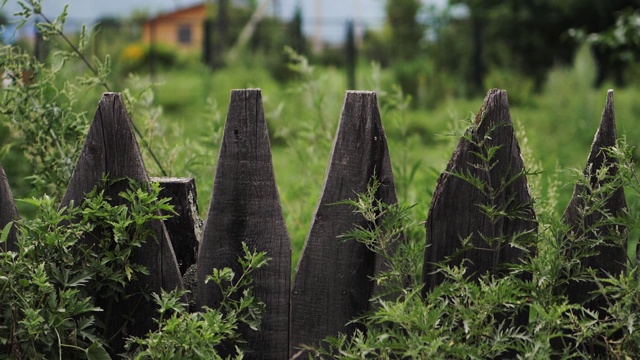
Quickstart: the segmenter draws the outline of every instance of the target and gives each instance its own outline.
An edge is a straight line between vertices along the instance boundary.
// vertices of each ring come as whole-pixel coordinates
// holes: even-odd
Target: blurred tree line
[[[572,31],[578,30],[588,33],[599,33],[607,30],[613,26],[618,18],[626,11],[640,7],[640,0],[547,0],[531,1],[509,0],[452,0],[452,3],[467,5],[470,11],[469,22],[478,33],[478,41],[483,43],[484,51],[472,61],[480,63],[472,70],[480,72],[487,66],[510,67],[524,74],[530,74],[538,85],[543,81],[546,71],[556,63],[570,63],[579,43],[572,35]],[[618,60],[618,49],[605,49],[594,45],[592,52],[599,67],[595,85],[599,85],[611,77],[618,83],[623,84],[622,71],[624,67]]]
[[[445,97],[473,96],[484,93],[486,88],[497,86],[517,88],[524,93],[540,90],[544,84],[547,73],[553,66],[571,64],[580,44],[587,43],[598,66],[594,86],[610,81],[621,87],[628,82],[630,69],[636,71],[634,65],[640,51],[640,0],[450,0],[445,8],[427,5],[421,0],[385,0],[385,21],[381,28],[367,30],[360,41],[357,53],[361,63],[377,62],[392,73],[405,92],[413,96],[415,106],[432,106]],[[282,19],[272,13],[262,18],[244,51],[249,55],[242,59],[266,66],[279,81],[287,81],[294,76],[288,69],[289,60],[284,50],[287,45],[319,65],[346,66],[350,63],[347,36],[344,45],[327,45],[322,53],[311,53],[308,40],[302,30],[305,17],[299,6],[291,19]],[[222,53],[232,46],[260,3],[256,0],[208,0],[210,16],[211,46],[218,60],[223,58]],[[128,19],[102,18],[94,33],[93,52],[99,56],[109,53],[117,57],[131,43],[140,42],[140,26],[151,15],[143,13],[134,13]],[[176,51],[158,46],[155,50],[156,62],[166,67],[190,66],[203,60],[202,54],[186,56]],[[122,64],[122,73],[145,70],[149,61],[147,48],[142,58],[133,68],[125,60],[115,64]],[[224,62],[216,61],[216,67],[224,66]]]
[[[625,72],[640,52],[640,38],[636,22],[640,0],[452,0],[444,10],[425,5],[419,0],[386,0],[386,24],[382,30],[366,33],[363,52],[368,57],[394,69],[397,79],[405,90],[427,105],[446,95],[465,96],[482,93],[492,80],[509,79],[513,82],[530,84],[531,91],[539,90],[545,81],[547,72],[555,65],[571,64],[579,46],[586,40],[590,40],[591,52],[597,64],[595,87],[612,80],[618,87],[627,84]]]

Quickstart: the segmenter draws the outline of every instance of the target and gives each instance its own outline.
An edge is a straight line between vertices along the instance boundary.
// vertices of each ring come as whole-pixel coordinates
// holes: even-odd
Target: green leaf
[[[0,244],[5,243],[6,243],[11,229],[13,224],[13,221],[9,221],[2,230],[2,231],[0,234]]]
[[[102,345],[96,342],[95,342],[84,351],[86,352],[87,360],[110,360],[112,359]]]
[[[76,287],[83,286],[87,283],[92,280],[92,275],[80,274],[69,281],[66,285],[68,287]]]
[[[125,266],[125,272],[128,280],[130,281],[132,279],[133,275],[133,270],[129,264],[128,264],[126,265]]]

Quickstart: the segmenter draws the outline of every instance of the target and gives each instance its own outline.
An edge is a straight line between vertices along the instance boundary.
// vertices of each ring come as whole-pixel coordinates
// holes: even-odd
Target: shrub
[[[577,181],[586,191],[580,194],[586,205],[579,216],[589,217],[599,213],[602,219],[584,232],[574,232],[558,218],[552,207],[537,208],[539,231],[535,236],[536,249],[526,257],[522,265],[511,265],[510,272],[499,274],[484,274],[470,281],[467,262],[455,267],[444,261],[438,265],[438,271],[444,275],[444,281],[421,297],[423,284],[420,276],[424,246],[423,233],[415,230],[408,214],[410,207],[380,203],[375,198],[376,182],[369,190],[350,203],[356,211],[371,219],[372,228],[361,228],[347,234],[348,241],[359,241],[388,260],[389,268],[375,276],[375,282],[384,290],[371,299],[373,309],[356,320],[365,330],[326,338],[322,344],[304,347],[314,358],[367,359],[484,359],[488,358],[565,359],[618,358],[631,359],[640,357],[637,310],[640,306],[639,268],[634,252],[630,252],[627,270],[621,274],[605,274],[583,266],[580,260],[598,255],[597,246],[621,246],[628,230],[633,233],[640,227],[638,207],[631,207],[623,214],[614,214],[607,210],[606,203],[620,187],[624,187],[629,198],[636,199],[640,196],[640,182],[636,175],[630,149],[621,140],[617,146],[602,150],[610,157],[620,161],[617,173],[606,167],[595,174],[602,186],[593,186],[592,176],[577,170]],[[582,295],[584,302],[571,302],[566,291],[567,284],[576,281],[592,284],[595,291]],[[528,314],[528,323],[519,326],[515,318],[523,313]],[[600,298],[601,309],[591,309],[593,298]],[[515,240],[500,238],[486,241],[511,241],[512,246],[517,246]],[[531,281],[521,279],[521,273],[533,274]]]
[[[159,185],[151,186],[148,193],[136,185],[119,196],[131,202],[132,206],[112,206],[103,189],[95,188],[80,205],[59,209],[51,197],[34,198],[24,201],[36,208],[36,216],[33,220],[23,219],[16,222],[18,238],[15,251],[3,251],[0,255],[0,316],[0,352],[17,359],[92,358],[105,353],[106,340],[101,335],[102,324],[96,321],[97,313],[106,311],[96,305],[96,296],[116,300],[124,293],[125,285],[148,270],[130,261],[130,255],[134,249],[143,245],[149,234],[145,224],[151,219],[162,219],[159,210],[171,211],[165,200],[158,200]],[[2,233],[2,248],[7,249],[6,237],[10,229],[6,228]]]
[[[58,210],[53,198],[46,197],[24,200],[38,209],[33,220],[23,219],[9,225],[0,234],[0,274],[0,358],[27,359],[109,359],[106,349],[108,342],[102,331],[104,324],[98,320],[106,310],[98,306],[97,298],[117,301],[124,293],[124,288],[142,274],[149,275],[147,269],[129,260],[134,249],[142,247],[150,234],[146,226],[148,221],[167,218],[158,214],[172,210],[165,199],[158,199],[160,188],[156,182],[146,190],[135,184],[128,190],[119,195],[131,205],[112,206],[104,191],[96,187],[81,204]],[[130,338],[126,347],[130,352],[121,356],[139,359],[174,358],[222,358],[218,355],[219,345],[241,347],[243,343],[237,329],[242,323],[255,330],[259,326],[263,305],[252,295],[251,272],[267,264],[265,253],[253,253],[244,244],[245,256],[239,260],[241,271],[238,276],[229,268],[215,269],[208,281],[221,288],[223,296],[220,307],[196,313],[187,313],[189,306],[184,300],[185,290],[180,290],[159,294],[146,294],[158,304],[157,330],[141,338]],[[11,250],[7,238],[12,225],[18,229],[17,249]]]
[[[436,70],[433,61],[424,59],[398,62],[393,65],[393,69],[397,82],[405,93],[411,95],[414,100],[413,105],[419,108],[434,108],[442,101],[453,96],[458,95],[459,91],[449,77]]]
[[[152,296],[159,308],[157,321],[158,329],[143,338],[130,338],[127,345],[128,349],[136,349],[132,356],[136,359],[222,359],[218,349],[236,348],[236,355],[241,359],[243,342],[238,332],[238,327],[242,325],[254,330],[258,329],[264,308],[263,304],[253,296],[251,287],[253,271],[265,265],[268,260],[265,253],[256,253],[249,250],[243,242],[244,257],[239,260],[242,272],[235,274],[230,268],[214,269],[212,274],[206,280],[221,288],[221,306],[216,309],[206,308],[200,312],[188,313],[186,304],[180,300],[184,292],[174,291]]]
[[[179,65],[180,58],[177,50],[167,45],[159,43],[152,46],[145,44],[136,43],[129,45],[123,49],[120,55],[120,59],[122,64],[122,69],[125,73],[134,72],[138,72],[148,70],[153,66],[162,69],[170,68]]]
[[[159,185],[137,185],[120,194],[130,205],[113,206],[103,190],[110,184],[106,181],[87,195],[82,203],[59,209],[56,201],[65,189],[80,150],[87,126],[86,113],[77,107],[77,99],[95,87],[111,91],[106,81],[110,71],[110,57],[89,59],[84,54],[89,44],[83,27],[76,44],[62,32],[66,18],[66,9],[53,22],[41,13],[41,1],[20,2],[24,22],[37,16],[39,30],[47,40],[56,39],[71,50],[57,52],[44,63],[34,58],[22,49],[9,45],[0,48],[0,59],[5,69],[16,75],[9,86],[1,91],[0,113],[9,125],[9,140],[20,145],[31,165],[31,179],[38,193],[47,192],[51,195],[20,201],[31,215],[8,225],[0,234],[0,359],[110,359],[106,345],[113,339],[106,339],[102,330],[106,325],[98,320],[109,309],[101,308],[102,301],[116,300],[123,296],[124,289],[141,274],[147,274],[147,269],[131,261],[130,254],[148,239],[147,221],[164,219],[160,211],[171,211],[164,200],[158,199]],[[209,279],[228,296],[219,309],[209,309],[197,314],[188,314],[181,291],[160,294],[144,293],[149,300],[154,299],[160,308],[157,323],[160,330],[129,341],[129,353],[123,357],[160,358],[167,355],[166,348],[176,345],[175,333],[171,329],[200,329],[188,337],[181,338],[174,350],[189,354],[207,354],[206,358],[216,358],[218,343],[238,349],[237,354],[241,358],[243,341],[237,331],[240,325],[258,328],[262,306],[251,294],[251,272],[266,262],[265,254],[250,253],[245,247],[247,257],[239,259],[243,275],[237,276],[228,268],[216,270]],[[146,105],[149,92],[141,90],[140,100],[128,89],[124,89],[127,105]],[[130,61],[141,61],[141,48],[131,47],[124,54]],[[160,50],[166,65],[177,60],[174,51]],[[18,229],[18,243],[7,244],[11,229]],[[71,71],[74,75],[72,80],[65,79]],[[23,73],[32,75],[26,82]]]
[[[484,87],[489,89],[494,88],[509,89],[509,102],[513,105],[531,105],[535,94],[535,81],[512,70],[491,69],[486,76],[484,80]]]

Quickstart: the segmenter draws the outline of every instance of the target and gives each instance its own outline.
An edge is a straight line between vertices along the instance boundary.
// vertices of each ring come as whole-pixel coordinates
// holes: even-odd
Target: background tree
[[[576,27],[571,33],[579,40],[583,40],[590,44],[593,53],[599,65],[595,84],[600,84],[609,78],[613,79],[618,86],[626,84],[625,73],[626,68],[636,60],[640,54],[640,1],[630,1],[624,9],[605,14],[591,14],[601,17],[599,21]],[[583,38],[584,33],[590,35]],[[610,24],[606,29],[604,24]],[[592,26],[595,23],[599,26]]]
[[[304,55],[308,54],[308,46],[307,41],[302,31],[303,21],[302,9],[300,6],[296,6],[293,18],[289,23],[286,28],[286,32],[285,37],[288,42],[290,47],[300,54]]]
[[[389,27],[391,36],[389,45],[397,60],[407,60],[412,59],[420,54],[419,50],[424,34],[425,28],[423,24],[418,21],[418,17],[422,4],[420,0],[387,0],[385,8],[387,20],[387,24]]]
[[[8,20],[7,16],[4,12],[0,11],[0,25],[6,25],[8,24]]]
[[[468,10],[468,36],[472,41],[472,52],[469,56],[470,71],[467,75],[469,81],[478,87],[490,68],[497,68],[513,70],[532,78],[538,86],[542,84],[549,69],[556,63],[570,63],[579,44],[570,35],[569,29],[582,29],[586,32],[600,32],[613,26],[620,13],[626,9],[640,6],[639,0],[545,0],[526,2],[515,0],[452,0],[451,4],[465,6]],[[614,64],[612,53],[593,48],[598,66],[597,84],[601,84],[610,75],[608,71]],[[620,82],[621,77],[616,76]]]

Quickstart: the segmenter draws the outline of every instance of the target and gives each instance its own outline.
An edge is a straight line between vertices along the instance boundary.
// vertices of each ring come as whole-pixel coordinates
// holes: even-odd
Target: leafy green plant
[[[283,125],[274,130],[274,137],[285,139],[287,147],[294,156],[289,162],[297,164],[298,180],[289,184],[289,191],[280,194],[287,222],[289,226],[293,246],[296,250],[293,254],[295,264],[300,253],[298,249],[302,249],[312,215],[313,207],[321,190],[323,174],[330,151],[337,122],[339,118],[340,93],[330,93],[328,89],[334,79],[327,73],[319,74],[315,66],[311,65],[308,58],[289,48],[285,48],[289,58],[289,67],[298,79],[289,83],[286,92],[289,102],[281,106],[278,112],[289,112],[296,119],[295,123],[288,124],[279,122]],[[292,110],[287,109],[288,104],[292,104]],[[274,163],[278,160],[274,152]]]
[[[406,139],[398,146],[402,149],[392,163],[394,175],[399,196],[403,201],[411,203],[415,201],[415,194],[410,194],[410,185],[414,182],[416,174],[422,162],[423,161],[417,160],[411,163],[409,155],[409,148],[416,145],[416,138],[409,136],[410,132],[407,114],[412,99],[411,95],[405,95],[399,86],[393,86],[391,93],[383,92],[380,95],[380,102],[384,104],[382,108],[382,115],[386,118],[391,118],[402,139]]]
[[[111,58],[107,54],[103,59],[88,55],[90,44],[90,33],[84,25],[75,38],[67,36],[63,30],[67,20],[67,6],[56,19],[49,19],[42,11],[42,0],[19,1],[21,11],[13,15],[19,19],[18,28],[35,19],[38,32],[49,45],[56,50],[48,58],[40,59],[32,55],[26,50],[15,45],[3,45],[0,49],[0,64],[8,81],[0,93],[0,115],[4,119],[3,124],[9,128],[11,133],[9,143],[4,145],[6,151],[17,145],[24,153],[31,166],[29,178],[36,194],[45,192],[59,199],[69,180],[81,148],[81,144],[89,124],[85,108],[79,101],[85,94],[95,92],[97,98],[100,90],[110,91]],[[134,129],[140,137],[146,151],[145,155],[150,156],[161,172],[165,172],[157,157],[134,123]]]
[[[145,65],[152,63],[156,67],[153,71],[157,71],[157,68],[167,68],[174,67],[178,64],[178,56],[177,49],[175,49],[163,44],[156,44],[152,47],[147,44],[131,44],[124,48],[119,57],[122,63],[122,71],[126,73],[133,72],[140,72],[151,68]]]
[[[625,187],[629,199],[636,199],[640,193],[640,182],[636,175],[631,149],[621,140],[617,146],[604,150],[608,157],[619,159],[616,173],[609,166],[595,173],[601,185],[595,186],[591,175],[577,172],[576,181],[587,190],[582,195],[586,205],[581,212],[582,218],[594,213],[603,215],[599,221],[580,232],[572,231],[547,204],[537,210],[540,231],[535,236],[536,252],[508,274],[484,274],[470,281],[467,261],[455,266],[445,261],[438,266],[446,280],[422,296],[420,274],[423,246],[422,234],[411,230],[412,224],[407,207],[379,203],[375,198],[375,181],[366,193],[349,202],[356,211],[371,219],[374,227],[369,229],[357,229],[344,236],[352,241],[358,241],[389,260],[389,268],[374,278],[379,283],[385,279],[394,279],[382,296],[372,298],[372,311],[353,321],[363,325],[362,330],[325,339],[322,344],[305,347],[315,359],[387,359],[410,358],[449,359],[524,358],[531,359],[592,359],[596,347],[604,350],[604,358],[637,358],[640,338],[636,329],[640,324],[636,314],[640,304],[640,292],[637,260],[630,256],[626,271],[620,274],[604,274],[581,264],[581,259],[597,255],[596,245],[622,246],[626,228],[633,234],[638,229],[640,216],[636,207],[630,207],[622,214],[611,214],[605,206],[606,202],[618,188]],[[573,281],[588,282],[595,286],[585,301],[572,302],[566,292],[567,284]],[[511,317],[522,311],[529,314],[529,323],[515,326]],[[390,237],[399,238],[405,234],[397,249],[386,245]],[[602,299],[600,309],[592,309],[589,305],[594,298]],[[485,210],[490,218],[505,216],[489,208]],[[478,157],[490,160],[491,148]],[[490,194],[498,190],[476,183]],[[523,279],[518,275],[523,272],[532,274],[532,279]],[[598,231],[606,227],[613,231]]]
[[[189,313],[185,303],[181,301],[184,291],[175,291],[152,295],[158,306],[158,330],[150,333],[143,338],[129,338],[127,348],[136,349],[132,358],[137,359],[223,359],[218,351],[220,347],[235,348],[236,358],[242,358],[243,350],[243,343],[238,331],[240,326],[247,326],[254,330],[258,329],[264,308],[263,304],[253,296],[251,285],[252,281],[251,273],[267,264],[266,253],[251,252],[243,242],[244,257],[238,260],[242,270],[240,274],[236,274],[230,268],[214,269],[212,275],[208,276],[206,282],[219,287],[222,295],[220,307],[215,309],[206,308],[199,312]]]
[[[73,111],[73,106],[77,99],[72,83],[68,82],[60,89],[55,83],[60,64],[49,67],[38,61],[28,54],[13,46],[5,46],[0,49],[0,60],[5,71],[11,78],[10,85],[1,91],[0,110],[5,126],[9,126],[14,138],[20,140],[14,140],[24,152],[24,155],[31,165],[32,173],[29,177],[36,191],[49,193],[55,196],[60,194],[61,189],[65,188],[80,150],[79,144],[86,132],[88,124],[85,113]]]
[[[96,320],[96,313],[107,311],[96,304],[96,296],[116,300],[122,295],[127,284],[142,274],[148,274],[145,268],[131,261],[131,255],[135,248],[141,247],[151,234],[146,225],[149,221],[165,219],[159,211],[172,212],[166,199],[159,200],[159,184],[152,185],[147,189],[133,183],[131,188],[118,195],[130,205],[111,206],[103,187],[94,189],[82,203],[58,209],[55,200],[47,196],[22,201],[37,208],[35,219],[21,219],[14,223],[18,231],[17,250],[10,252],[6,239],[9,229],[3,229],[3,251],[0,255],[0,318],[0,353],[15,359],[71,359],[78,358],[101,359],[107,355],[104,349],[107,341],[101,333],[102,324]]]
[[[306,146],[327,143],[331,143],[333,136],[333,129],[330,125],[335,123],[328,118],[326,109],[327,105],[327,98],[326,87],[322,85],[329,79],[318,74],[305,56],[299,54],[293,49],[286,47],[285,50],[290,59],[289,68],[300,77],[301,81],[292,85],[289,91],[300,96],[311,111],[312,121],[304,121],[301,133],[306,139]]]
[[[102,331],[103,325],[98,314],[108,311],[98,305],[97,298],[117,300],[124,294],[125,287],[142,274],[149,275],[147,269],[131,261],[132,250],[143,246],[150,234],[146,225],[149,221],[165,219],[159,212],[170,213],[174,210],[167,204],[168,199],[159,199],[159,186],[156,182],[148,188],[133,184],[131,188],[118,195],[129,204],[113,206],[103,190],[95,188],[79,206],[57,209],[55,200],[47,196],[23,201],[37,208],[37,216],[33,220],[23,219],[9,225],[1,232],[0,243],[4,251],[0,253],[0,343],[0,358],[27,359],[111,359],[106,351],[108,341]],[[129,339],[127,347],[131,352],[122,356],[138,359],[219,358],[219,346],[236,346],[237,357],[241,358],[245,346],[237,328],[244,326],[257,330],[264,307],[252,294],[252,272],[265,265],[268,260],[265,254],[252,252],[244,244],[245,256],[238,260],[243,272],[237,275],[229,268],[215,269],[209,278],[207,286],[219,286],[223,296],[220,307],[189,314],[184,290],[146,294],[158,304],[157,329],[144,337]],[[17,251],[9,251],[6,241],[12,225],[18,229]]]
[[[534,80],[523,75],[515,71],[506,69],[491,69],[486,75],[484,81],[484,87],[489,89],[492,88],[509,89],[509,100],[511,105],[530,105],[534,98],[535,84]]]
[[[420,250],[424,242],[405,241],[405,234],[418,235],[412,232],[414,224],[411,220],[410,213],[414,205],[405,206],[397,204],[388,204],[377,199],[376,195],[380,186],[379,180],[373,176],[368,186],[366,193],[356,195],[356,199],[343,201],[339,204],[351,205],[354,213],[361,214],[368,223],[374,225],[369,227],[358,226],[340,237],[344,241],[358,241],[364,244],[367,248],[381,257],[388,267],[385,271],[375,275],[374,279],[377,287],[377,292],[374,299],[383,298],[390,294],[398,293],[407,284],[411,285],[420,277],[422,265],[421,261],[422,255]]]

